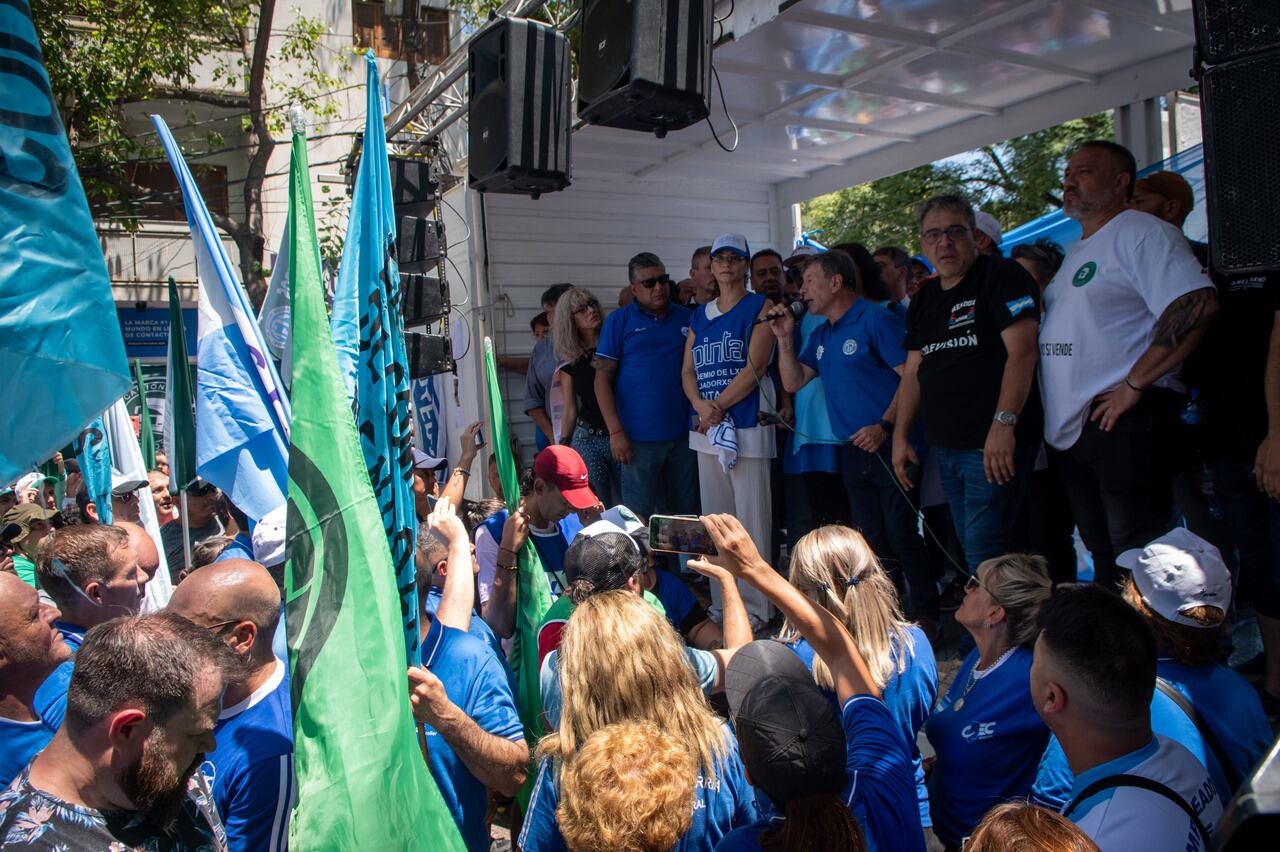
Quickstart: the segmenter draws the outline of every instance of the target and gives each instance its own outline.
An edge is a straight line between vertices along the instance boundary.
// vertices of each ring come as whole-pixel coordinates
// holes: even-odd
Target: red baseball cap
[[[591,509],[600,502],[588,484],[589,479],[586,465],[580,455],[570,447],[559,445],[553,445],[542,450],[535,458],[534,469],[535,475],[557,488],[572,507],[579,510]]]

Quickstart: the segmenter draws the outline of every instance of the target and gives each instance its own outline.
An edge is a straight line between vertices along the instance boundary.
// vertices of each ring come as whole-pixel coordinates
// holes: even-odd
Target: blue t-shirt
[[[33,709],[49,728],[56,732],[61,726],[66,710],[67,693],[74,669],[74,656],[69,660],[61,663],[38,688],[33,703]],[[55,621],[55,626],[74,655],[82,643],[86,630],[80,626],[60,621]]]
[[[723,728],[727,746],[726,756],[709,778],[701,770],[695,788],[695,800],[691,826],[674,848],[676,852],[710,852],[734,828],[753,824],[759,817],[754,791],[746,779],[736,740],[726,724]],[[538,772],[519,839],[520,848],[526,852],[560,852],[567,848],[554,817],[558,803],[558,775],[550,758],[543,758],[538,764]]]
[[[240,532],[232,540],[219,554],[214,561],[222,561],[234,558],[254,561],[252,541],[248,533]]]
[[[1273,740],[1272,732],[1257,692],[1238,673],[1227,667],[1216,664],[1189,666],[1167,659],[1159,659],[1157,673],[1187,697],[1201,719],[1218,740],[1237,777],[1247,778],[1270,747]]]
[[[595,352],[597,356],[619,362],[614,385],[617,412],[629,439],[633,441],[664,441],[682,439],[687,434],[689,404],[683,390],[681,378],[686,340],[693,312],[682,306],[670,303],[663,318],[658,318],[633,302],[606,317]]]
[[[564,571],[564,558],[569,545],[582,527],[581,521],[576,513],[571,513],[558,522],[554,530],[544,532],[529,528],[529,539],[534,545],[549,579],[552,595],[559,597],[566,585]],[[501,542],[503,528],[509,514],[508,510],[503,509],[486,519],[480,526],[488,531],[495,542]]]
[[[43,749],[53,737],[54,731],[41,721],[22,722],[0,717],[0,789],[7,787],[37,753]]]
[[[683,634],[706,618],[706,613],[690,590],[678,577],[662,569],[653,569],[656,580],[652,593],[661,602],[667,619],[678,633]],[[696,618],[693,624],[686,623]]]
[[[694,312],[690,327],[693,362],[701,395],[705,399],[714,400],[744,368],[749,369],[748,351],[755,321],[768,299],[760,294],[748,293],[726,313],[708,318],[709,309],[717,310],[715,300],[701,306]],[[727,411],[737,428],[750,428],[758,425],[759,403],[759,384],[754,384],[748,394]]]
[[[284,850],[288,845],[288,825],[294,796],[293,743],[292,711],[287,666],[277,658],[275,669],[269,679],[251,695],[236,705],[224,708],[215,727],[216,748],[206,758],[200,769],[211,788],[216,806],[226,828],[229,852],[250,852]]]
[[[1152,732],[1183,745],[1205,767],[1224,806],[1230,799],[1233,793],[1218,762],[1206,744],[1194,723],[1172,700],[1157,689],[1154,693],[1150,707]],[[1052,810],[1061,811],[1068,801],[1075,779],[1057,737],[1051,736],[1039,764],[1030,796],[1034,802]]]
[[[914,626],[907,628],[913,644],[911,655],[903,672],[892,675],[883,691],[882,700],[894,718],[911,757],[916,787],[916,797],[922,825],[926,827],[931,825],[928,794],[917,737],[929,716],[937,696],[938,684],[936,661],[931,645],[921,629]],[[814,653],[812,646],[803,637],[790,645],[812,672]],[[896,666],[900,649],[896,641],[892,645],[891,654]],[[827,692],[835,703],[836,699],[834,692]]]
[[[904,323],[883,307],[859,298],[838,320],[820,325],[809,338],[798,360],[818,373],[822,380],[833,430],[839,437],[847,439],[863,427],[879,423],[898,389],[899,377],[894,369],[905,363],[906,355],[902,345],[905,334]]]
[[[467,633],[443,625],[434,619],[422,646],[423,665],[440,679],[450,700],[488,734],[515,742],[524,741],[524,730],[517,713],[512,692],[498,658],[484,643]],[[431,726],[423,725],[428,742],[428,760],[431,773],[468,849],[473,851],[489,849],[490,839],[485,820],[488,803],[488,789],[471,772],[443,738]]]
[[[953,684],[925,724],[925,731],[939,758],[929,778],[930,808],[934,831],[945,842],[957,847],[993,805],[1028,795],[1050,733],[1038,714],[1030,693],[1029,676],[1033,652],[1019,647],[1002,663],[975,681],[966,696],[965,691],[970,673],[978,662],[978,650],[972,651],[961,666]]]
[[[864,832],[869,852],[904,852],[925,849],[923,831],[920,819],[910,752],[902,737],[899,724],[883,701],[868,695],[859,695],[846,700],[840,714],[846,737],[848,785],[844,793],[844,799]]]

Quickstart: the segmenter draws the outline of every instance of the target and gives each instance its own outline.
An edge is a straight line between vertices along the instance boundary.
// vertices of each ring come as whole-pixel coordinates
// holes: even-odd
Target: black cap
[[[564,570],[567,578],[571,584],[579,580],[586,580],[591,583],[593,592],[609,591],[624,588],[628,579],[643,568],[644,560],[635,541],[620,528],[608,521],[597,521],[586,528],[577,535],[566,551],[564,561]]]
[[[725,688],[743,760],[753,783],[763,789],[774,802],[784,802],[821,794],[840,794],[846,786],[846,740],[841,721],[830,699],[820,691],[805,665],[790,648],[774,640],[757,640],[739,649],[733,656],[726,671]]]

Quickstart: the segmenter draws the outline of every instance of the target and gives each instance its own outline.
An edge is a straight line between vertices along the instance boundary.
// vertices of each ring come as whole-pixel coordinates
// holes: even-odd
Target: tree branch
[[[249,110],[250,100],[248,95],[172,87],[157,87],[149,93],[130,98],[125,102],[136,102],[160,99],[182,100],[206,104],[221,108],[239,110]]]

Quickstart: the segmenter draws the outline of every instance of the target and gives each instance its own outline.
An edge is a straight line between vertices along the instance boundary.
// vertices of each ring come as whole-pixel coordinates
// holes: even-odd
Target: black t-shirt
[[[1219,311],[1200,344],[1184,366],[1183,377],[1189,389],[1198,389],[1202,418],[1204,452],[1208,458],[1252,462],[1268,428],[1265,399],[1265,370],[1273,321],[1280,304],[1280,273],[1267,275],[1241,276],[1231,278],[1212,275],[1219,300]]]
[[[595,356],[595,348],[586,351],[576,360],[561,369],[572,379],[574,393],[578,403],[577,420],[596,430],[607,428],[599,408],[594,386],[596,371],[592,363]]]
[[[1015,322],[1028,318],[1038,320],[1040,315],[1039,289],[1031,277],[1016,261],[980,256],[957,286],[944,291],[938,278],[927,280],[910,302],[904,348],[923,353],[919,374],[922,416],[927,444],[958,449],[983,449],[996,411],[1007,353],[1000,333]],[[1014,431],[1019,441],[1039,440],[1044,426],[1035,379]]]

